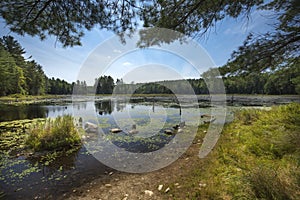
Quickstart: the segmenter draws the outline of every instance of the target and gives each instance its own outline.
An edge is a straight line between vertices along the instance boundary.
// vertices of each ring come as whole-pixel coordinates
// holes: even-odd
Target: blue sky
[[[40,64],[48,77],[52,77],[64,79],[71,83],[77,79],[82,67],[99,48],[104,48],[103,43],[111,38],[116,37],[111,32],[95,29],[86,33],[82,40],[82,46],[67,48],[62,48],[60,43],[55,44],[55,37],[50,37],[43,41],[36,37],[26,36],[20,36],[10,32],[5,26],[3,18],[0,22],[1,27],[0,32],[1,37],[9,34],[15,37],[26,51],[25,57],[32,55],[32,58]],[[112,75],[114,79],[121,78],[128,82],[133,81],[138,82],[142,82],[141,75],[146,82],[153,80],[153,77],[157,76],[161,73],[168,74],[172,74],[168,77],[176,77],[170,69],[173,67],[182,78],[198,78],[201,72],[193,70],[191,65],[183,59],[176,55],[172,57],[169,53],[159,51],[134,51],[123,55],[110,64],[110,68],[103,74]],[[249,20],[245,19],[237,19],[227,18],[217,24],[216,28],[211,29],[208,37],[198,39],[197,42],[208,54],[216,66],[221,66],[225,64],[230,57],[232,51],[242,44],[249,32],[259,33],[263,33],[272,28],[271,25],[274,21],[269,17],[271,14],[265,11],[253,11]],[[91,80],[94,80],[96,75],[91,74]],[[157,72],[155,76],[150,76],[154,71]],[[146,72],[146,66],[151,73]],[[158,68],[162,70],[160,73]],[[148,77],[147,81],[144,77]],[[167,76],[165,79],[169,79]],[[164,70],[169,69],[169,71]]]

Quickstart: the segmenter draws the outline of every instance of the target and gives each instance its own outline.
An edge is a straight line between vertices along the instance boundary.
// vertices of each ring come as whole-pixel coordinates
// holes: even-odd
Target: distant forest
[[[28,60],[24,58],[25,51],[17,41],[11,36],[5,36],[0,39],[0,96],[4,96],[13,94],[30,95],[57,94],[71,94],[72,92],[73,85],[63,80],[52,78],[48,78],[45,74],[41,66],[36,61],[32,60],[28,61]]]
[[[94,93],[99,94],[111,94],[114,92],[117,94],[171,94],[172,92],[168,86],[176,87],[181,94],[186,94],[187,88],[187,81],[196,94],[208,94],[209,92],[203,78],[195,79],[166,81],[147,83],[125,84],[122,79],[115,80],[110,76],[102,76],[96,79],[94,86],[88,86],[85,81],[78,81],[71,83],[67,82],[58,78],[48,78],[43,71],[42,66],[33,60],[28,61],[24,57],[25,50],[21,46],[12,36],[4,36],[0,41],[0,96],[4,96],[14,94],[28,95],[61,94],[90,94]],[[285,66],[263,72],[245,71],[237,73],[228,71],[227,65],[218,68],[221,74],[226,90],[226,94],[272,94],[276,95],[287,94],[300,94],[300,64],[298,60],[292,60],[290,64]],[[202,77],[209,77],[214,69],[210,70],[202,74]]]

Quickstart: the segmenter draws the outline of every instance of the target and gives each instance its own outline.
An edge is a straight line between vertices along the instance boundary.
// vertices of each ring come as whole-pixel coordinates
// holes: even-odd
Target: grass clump
[[[54,119],[48,119],[43,123],[37,123],[32,126],[28,131],[28,136],[26,140],[26,144],[31,148],[36,151],[47,150],[54,150],[67,149],[72,147],[81,143],[81,139],[77,129],[74,123],[74,120],[72,116],[67,115],[65,116],[60,116]]]

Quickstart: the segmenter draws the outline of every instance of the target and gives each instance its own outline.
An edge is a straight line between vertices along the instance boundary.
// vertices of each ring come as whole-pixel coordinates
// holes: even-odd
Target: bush
[[[81,140],[78,132],[73,122],[73,117],[68,115],[64,116],[60,116],[54,119],[50,119],[50,118],[43,123],[40,122],[33,125],[28,131],[28,136],[26,140],[26,143],[28,146],[36,151],[45,150],[57,150],[71,148],[72,146],[80,144]]]

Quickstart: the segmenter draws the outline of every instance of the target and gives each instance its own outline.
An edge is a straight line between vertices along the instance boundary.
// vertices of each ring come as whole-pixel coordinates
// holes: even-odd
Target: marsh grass
[[[271,110],[246,109],[238,112],[235,116],[235,120],[231,123],[226,125],[216,147],[205,159],[201,160],[196,165],[201,167],[194,167],[188,175],[177,182],[182,182],[183,188],[176,193],[176,189],[172,194],[175,199],[251,199],[282,200],[297,199],[300,195],[300,108],[300,104],[295,103],[286,105],[272,107]],[[205,183],[206,187],[199,187],[199,183]]]
[[[26,140],[26,144],[31,148],[36,151],[47,150],[55,150],[68,149],[76,145],[81,144],[81,139],[77,129],[74,123],[74,120],[72,116],[67,115],[65,116],[60,116],[54,119],[48,119],[43,123],[36,123],[31,126],[28,130],[28,136]]]

